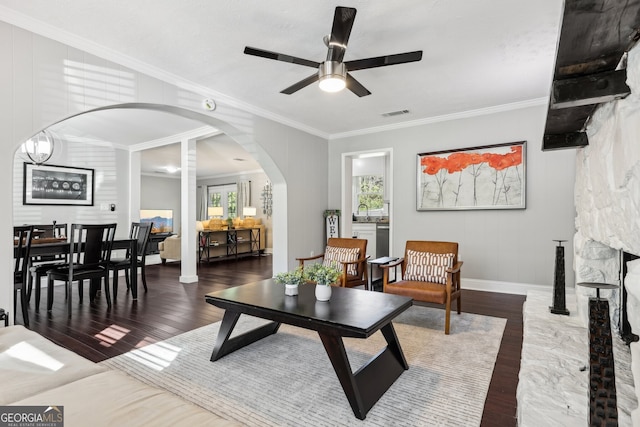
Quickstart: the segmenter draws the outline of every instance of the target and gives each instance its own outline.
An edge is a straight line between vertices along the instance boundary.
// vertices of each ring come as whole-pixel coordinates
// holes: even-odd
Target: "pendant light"
[[[23,145],[23,149],[24,151],[32,162],[37,165],[41,165],[50,159],[54,150],[54,139],[50,132],[43,130],[28,140]]]

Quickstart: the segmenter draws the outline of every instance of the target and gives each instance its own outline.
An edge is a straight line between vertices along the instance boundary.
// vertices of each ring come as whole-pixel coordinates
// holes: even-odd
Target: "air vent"
[[[409,110],[399,110],[397,111],[389,112],[381,114],[384,117],[389,117],[407,114],[411,113],[410,112]]]

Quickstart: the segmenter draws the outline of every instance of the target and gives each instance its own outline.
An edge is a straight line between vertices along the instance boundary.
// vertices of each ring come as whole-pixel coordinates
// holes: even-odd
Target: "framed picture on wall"
[[[417,210],[462,210],[485,209],[525,209],[526,173],[525,169],[526,141],[433,152],[417,154]]]
[[[29,163],[24,163],[23,205],[60,205],[93,206],[94,197],[94,170],[90,169],[51,165],[36,165]]]

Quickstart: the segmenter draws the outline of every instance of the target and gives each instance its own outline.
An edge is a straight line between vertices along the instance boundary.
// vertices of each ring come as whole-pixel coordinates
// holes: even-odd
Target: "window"
[[[355,205],[353,211],[358,215],[382,215],[384,206],[384,177],[381,175],[364,175],[354,177],[354,201]]]
[[[228,218],[233,218],[237,217],[237,184],[227,184],[225,185],[207,186],[208,198],[208,207],[214,207],[219,206],[223,207],[223,217]]]

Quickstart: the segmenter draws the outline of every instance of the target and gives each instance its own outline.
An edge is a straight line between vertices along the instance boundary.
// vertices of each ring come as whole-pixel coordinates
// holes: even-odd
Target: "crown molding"
[[[549,98],[545,97],[438,116],[339,133],[330,134],[250,104],[178,76],[99,44],[90,41],[44,22],[18,12],[4,6],[0,6],[0,20],[34,33],[97,56],[133,70],[142,73],[178,87],[201,95],[205,98],[213,98],[218,104],[236,108],[327,140],[334,140],[363,135],[418,126],[447,121],[480,116],[495,113],[548,104]]]
[[[235,173],[231,173],[219,174],[209,176],[199,177],[196,178],[197,182],[205,181],[207,180],[238,176],[243,175],[241,176],[256,174],[264,174],[264,169],[257,169],[255,170],[249,170]]]
[[[549,101],[548,97],[543,98],[538,98],[512,103],[471,110],[455,113],[396,123],[388,125],[369,128],[341,133],[331,134],[328,140],[333,140],[387,131],[420,126],[422,125],[474,117],[527,108],[534,106],[547,105]]]

